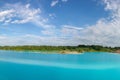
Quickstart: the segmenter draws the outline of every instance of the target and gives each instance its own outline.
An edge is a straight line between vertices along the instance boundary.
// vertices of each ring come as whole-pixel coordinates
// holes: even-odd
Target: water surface
[[[29,52],[24,52],[6,51],[0,51],[0,80],[120,80],[120,56],[119,54],[105,53],[92,53],[76,54],[72,55],[71,53],[70,55],[64,54],[58,54],[56,53],[52,54],[48,54]]]

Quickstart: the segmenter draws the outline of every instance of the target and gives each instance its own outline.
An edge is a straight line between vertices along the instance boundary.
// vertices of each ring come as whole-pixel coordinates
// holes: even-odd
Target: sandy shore
[[[60,51],[61,54],[81,54],[81,52],[74,51],[70,51],[66,50],[64,51]]]

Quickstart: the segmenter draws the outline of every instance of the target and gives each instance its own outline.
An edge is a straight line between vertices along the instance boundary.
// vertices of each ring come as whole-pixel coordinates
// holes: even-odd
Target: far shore
[[[39,53],[43,53],[43,54],[83,54],[83,53],[86,53],[85,51],[84,52],[78,52],[78,51],[69,51],[69,50],[63,50],[63,51],[36,51],[36,50],[3,50],[3,51],[15,51],[15,52],[29,52],[29,53],[38,53],[39,54]],[[115,51],[115,52],[109,52],[113,54],[120,54],[120,52],[119,52],[120,50],[119,51]],[[94,52],[98,52],[98,51],[94,51]],[[107,52],[104,52],[107,53]],[[88,52],[89,52],[89,51]],[[100,52],[100,51],[99,51]],[[101,51],[102,52],[102,51]],[[92,53],[92,52],[91,53]]]
[[[68,54],[80,54],[86,52],[105,52],[116,53],[120,53],[120,47],[106,47],[98,45],[85,45],[71,46],[31,46],[27,45],[29,46],[0,46],[0,50],[7,50],[16,51],[20,51],[21,52],[22,51],[39,53],[41,52],[44,53],[53,53]]]
[[[22,52],[27,52],[40,53],[46,53],[50,54],[54,53],[63,54],[82,54],[84,52],[71,51],[65,51],[67,50],[61,51],[44,51],[32,50],[2,50],[5,51],[9,51]]]

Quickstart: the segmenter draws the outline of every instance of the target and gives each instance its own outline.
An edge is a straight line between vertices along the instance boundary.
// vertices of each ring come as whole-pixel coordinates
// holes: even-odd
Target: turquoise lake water
[[[0,80],[120,80],[120,54],[102,53],[88,53],[77,55],[58,54],[44,54],[29,52],[24,52],[6,51],[0,51]]]

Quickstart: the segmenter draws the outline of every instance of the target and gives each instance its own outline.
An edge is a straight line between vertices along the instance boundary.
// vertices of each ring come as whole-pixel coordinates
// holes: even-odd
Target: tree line
[[[32,45],[30,46],[26,45],[24,46],[0,46],[0,50],[11,50],[22,51],[20,50],[25,51],[70,51],[85,52],[113,52],[120,49],[120,47],[106,47],[98,45],[85,45],[71,46],[38,46]]]

